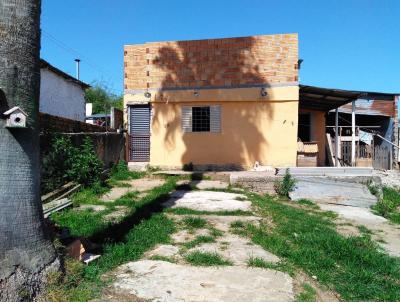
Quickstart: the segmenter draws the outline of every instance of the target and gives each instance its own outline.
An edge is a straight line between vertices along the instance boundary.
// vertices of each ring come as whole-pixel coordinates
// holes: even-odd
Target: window
[[[194,107],[184,106],[182,108],[182,129],[184,133],[193,132],[213,132],[215,133],[220,132],[220,105],[215,105],[211,106],[198,106]]]
[[[192,131],[195,132],[209,132],[210,130],[210,107],[192,107]]]

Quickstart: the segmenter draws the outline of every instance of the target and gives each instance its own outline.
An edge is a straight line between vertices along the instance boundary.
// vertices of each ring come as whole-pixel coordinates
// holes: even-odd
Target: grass
[[[231,233],[242,236],[247,236],[247,224],[244,222],[240,220],[235,220],[237,221],[233,221],[230,225],[230,229]]]
[[[400,192],[395,189],[387,187],[383,187],[382,192],[382,198],[378,202],[378,203],[373,206],[373,210],[378,214],[388,219],[394,223],[400,224]]]
[[[303,287],[303,291],[297,296],[295,301],[298,302],[315,302],[316,300],[316,292],[314,288],[310,285],[306,283],[305,283],[301,286]]]
[[[211,243],[215,242],[215,237],[213,236],[209,236],[201,235],[188,242],[186,242],[182,244],[185,248],[190,249],[195,247],[201,244],[206,243]]]
[[[137,199],[139,192],[129,192],[117,199],[112,203],[115,205],[121,205],[125,206],[134,207],[135,206],[135,202],[137,202]]]
[[[153,255],[155,256],[151,256],[150,259],[151,260],[159,261],[163,261],[172,263],[176,263],[176,260],[171,257],[164,256],[158,255]]]
[[[170,236],[175,230],[174,222],[161,212],[162,208],[161,203],[167,199],[171,190],[176,186],[176,177],[169,177],[164,185],[153,189],[144,197],[133,205],[127,217],[120,223],[113,225],[103,222],[102,217],[107,210],[102,212],[80,211],[66,211],[57,213],[51,217],[59,226],[68,228],[73,236],[87,237],[94,242],[101,245],[101,257],[87,266],[81,267],[75,263],[81,269],[68,270],[64,278],[54,278],[53,283],[49,289],[49,300],[58,302],[69,301],[79,302],[87,301],[97,296],[107,282],[101,278],[103,274],[126,262],[140,259],[144,253],[158,244],[170,244]]]
[[[120,181],[132,179],[137,179],[141,178],[146,174],[145,172],[131,171],[129,170],[126,162],[124,161],[119,161],[118,164],[114,165],[111,170],[110,177],[108,181],[114,183]]]
[[[344,237],[338,233],[330,216],[310,209],[299,209],[265,196],[250,195],[254,204],[258,205],[260,215],[272,218],[274,227],[272,228],[262,224],[258,227],[254,226],[248,227],[253,242],[259,245],[303,270],[310,275],[315,275],[320,283],[339,293],[344,300],[349,301],[400,301],[400,259],[393,258],[382,252],[375,242],[371,240],[370,236]]]
[[[319,206],[312,201],[307,199],[301,199],[296,202],[301,205],[302,205],[315,209],[319,209]]]
[[[296,268],[291,264],[287,262],[281,261],[277,263],[268,262],[261,258],[257,257],[250,257],[247,262],[248,267],[254,267],[277,270],[288,273],[289,275],[294,276]]]
[[[253,215],[252,212],[248,211],[237,210],[231,211],[201,211],[184,208],[169,208],[165,210],[167,211],[166,212],[175,214],[176,215],[208,215],[229,216],[249,216]]]
[[[208,222],[204,219],[200,217],[190,216],[186,217],[182,220],[182,221],[186,227],[186,228],[191,229],[198,229],[206,227],[207,223]]]
[[[229,261],[224,259],[218,254],[214,252],[215,253],[208,252],[194,251],[185,255],[185,260],[189,263],[195,266],[223,266],[232,265],[232,262]]]

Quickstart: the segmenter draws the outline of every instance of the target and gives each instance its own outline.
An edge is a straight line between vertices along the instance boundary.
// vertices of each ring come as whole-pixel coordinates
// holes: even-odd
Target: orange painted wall
[[[211,102],[153,103],[153,114],[151,132],[151,145],[150,164],[157,166],[181,167],[183,164],[191,162],[199,165],[207,164],[226,165],[233,165],[249,168],[253,166],[255,161],[259,161],[262,165],[283,166],[296,166],[298,107],[298,100],[290,101],[246,102],[235,101],[231,102],[212,102],[221,105],[221,133],[183,133],[181,127],[181,107],[185,105],[210,105]]]

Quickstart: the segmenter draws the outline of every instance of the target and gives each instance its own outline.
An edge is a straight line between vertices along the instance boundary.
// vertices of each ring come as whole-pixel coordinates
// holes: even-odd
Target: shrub
[[[41,189],[42,193],[46,193],[54,190],[64,184],[70,180],[68,173],[71,166],[74,155],[77,152],[75,147],[73,147],[70,137],[56,136],[52,141],[51,150],[43,157],[41,171],[42,169],[42,176]]]
[[[74,181],[82,184],[86,186],[99,182],[101,173],[102,172],[103,164],[94,151],[92,142],[89,137],[85,137],[81,149],[75,153],[72,159],[71,167],[68,172],[70,179]]]
[[[52,141],[52,145],[50,151],[43,157],[42,166],[42,182],[41,189],[43,194],[54,190],[69,181],[73,181],[87,186],[99,182],[103,164],[101,160],[97,156],[93,149],[93,145],[89,137],[85,138],[81,148],[74,147],[71,140],[69,137],[61,136],[56,136]]]
[[[292,176],[290,173],[289,169],[286,169],[286,171],[283,180],[275,182],[274,187],[277,194],[281,196],[288,197],[290,192],[291,192],[294,190],[296,181]]]
[[[113,181],[118,181],[132,179],[137,179],[143,177],[144,173],[145,172],[134,171],[130,171],[127,164],[124,160],[121,160],[111,168],[110,179]]]

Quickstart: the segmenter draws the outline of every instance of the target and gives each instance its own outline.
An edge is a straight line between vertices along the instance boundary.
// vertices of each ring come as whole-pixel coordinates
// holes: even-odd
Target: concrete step
[[[294,176],[371,176],[373,173],[373,168],[363,167],[290,167],[288,168],[282,167],[277,168],[277,175],[281,176],[285,174],[287,168],[290,172]]]

